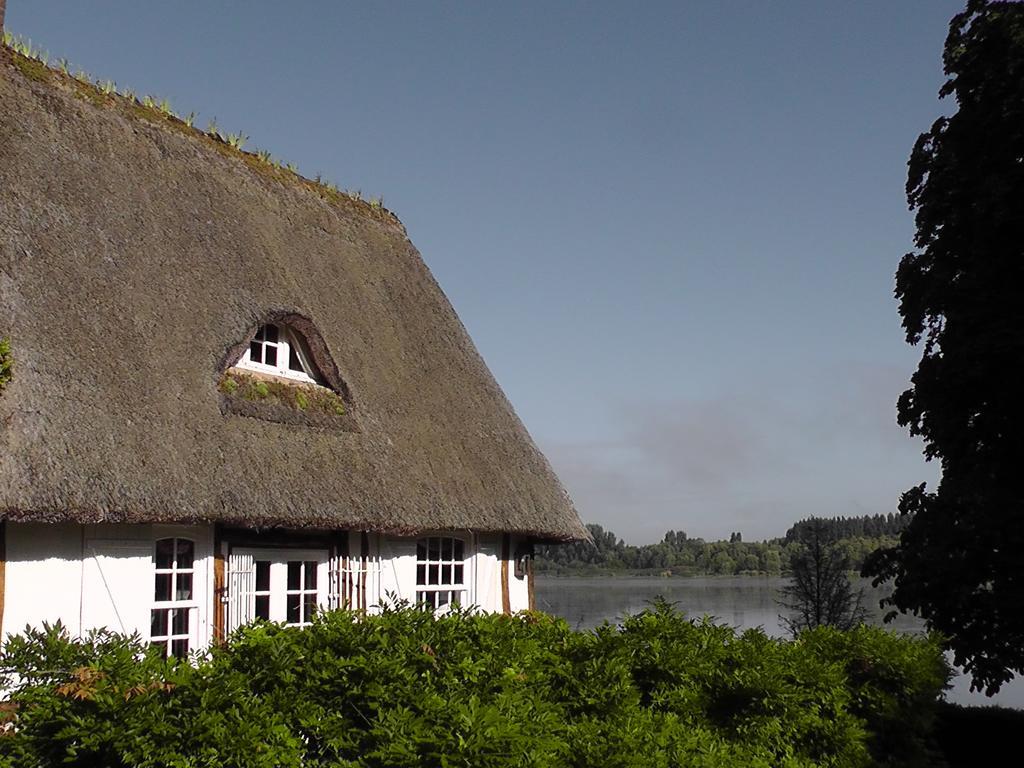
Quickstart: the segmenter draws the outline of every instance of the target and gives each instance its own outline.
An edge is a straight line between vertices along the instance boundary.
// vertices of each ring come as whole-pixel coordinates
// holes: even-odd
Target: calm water
[[[577,629],[590,629],[606,621],[614,622],[622,616],[642,610],[659,595],[693,616],[713,615],[719,621],[741,629],[761,627],[772,636],[786,635],[779,621],[780,608],[775,602],[776,593],[786,580],[779,577],[695,577],[691,578],[625,577],[537,577],[536,588],[537,608],[564,618]],[[1015,679],[993,698],[969,691],[969,680],[960,675],[953,682],[954,688],[946,694],[950,700],[961,704],[982,705],[996,704],[1024,709],[1024,679]],[[868,608],[875,623],[881,624],[881,611],[877,608],[878,600],[887,593],[865,583]],[[921,632],[922,623],[911,617],[899,616],[889,628],[907,632]]]

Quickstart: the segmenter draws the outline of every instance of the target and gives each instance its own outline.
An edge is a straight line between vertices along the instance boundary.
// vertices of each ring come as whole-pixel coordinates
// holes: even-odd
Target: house
[[[75,633],[102,626],[134,633],[179,657],[258,617],[302,626],[321,608],[371,609],[399,599],[441,610],[455,603],[508,613],[532,607],[532,544],[588,537],[560,482],[512,409],[398,220],[381,207],[338,192],[236,149],[152,107],[90,86],[0,47],[0,337],[9,340],[14,375],[0,393],[0,633],[59,619]]]

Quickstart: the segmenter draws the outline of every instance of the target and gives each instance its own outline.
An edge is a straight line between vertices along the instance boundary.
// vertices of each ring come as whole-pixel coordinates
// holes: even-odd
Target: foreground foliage
[[[845,633],[827,628],[804,633],[795,641],[773,640],[756,630],[743,633],[705,621],[691,621],[664,603],[613,626],[574,633],[563,620],[529,612],[513,617],[456,613],[437,620],[429,613],[405,608],[362,619],[344,612],[326,613],[304,631],[264,623],[241,629],[227,644],[191,665],[160,659],[133,640],[104,633],[73,641],[60,626],[9,639],[1,663],[17,673],[7,683],[13,690],[1,713],[8,723],[0,735],[0,766],[362,766],[378,768],[444,766],[540,766],[650,768],[660,766],[843,766],[928,764],[926,741],[935,702],[949,674],[936,642],[863,627]]]
[[[956,98],[956,113],[939,119],[918,139],[910,158],[906,193],[916,221],[915,249],[901,260],[895,285],[907,341],[924,347],[911,386],[898,400],[898,422],[924,441],[926,457],[941,461],[942,479],[934,492],[921,485],[904,493],[899,509],[912,517],[897,546],[868,560],[864,574],[896,583],[890,601],[897,609],[922,615],[930,627],[947,636],[957,663],[973,676],[974,685],[992,694],[1016,672],[1024,675],[1024,500],[1021,489],[1021,466],[1024,461],[1024,405],[1018,376],[1010,373],[1024,355],[1024,303],[1020,298],[1024,267],[1024,4],[970,0],[966,11],[953,19],[943,55],[947,80],[939,94]]]

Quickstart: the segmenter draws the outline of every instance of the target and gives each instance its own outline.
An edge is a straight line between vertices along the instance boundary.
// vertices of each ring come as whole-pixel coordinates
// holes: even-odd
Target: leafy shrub
[[[756,630],[741,634],[708,621],[692,621],[663,603],[614,626],[574,633],[564,621],[530,611],[513,617],[457,611],[442,618],[405,606],[374,616],[330,611],[303,631],[263,622],[246,627],[190,665],[158,658],[134,640],[103,632],[75,641],[61,626],[29,631],[8,641],[0,663],[15,674],[8,682],[9,700],[0,710],[9,723],[0,736],[0,765],[209,766],[340,766],[374,768],[446,766],[606,768],[871,766],[871,743],[908,705],[931,707],[941,690],[943,657],[934,642],[894,635],[875,629],[809,632],[796,641],[773,640]]]

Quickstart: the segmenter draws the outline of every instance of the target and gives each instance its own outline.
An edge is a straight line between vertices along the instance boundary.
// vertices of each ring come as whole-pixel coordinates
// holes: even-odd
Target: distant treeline
[[[729,541],[709,541],[688,537],[684,531],[668,530],[661,542],[639,546],[628,545],[614,533],[596,524],[587,525],[595,541],[537,547],[535,568],[542,573],[582,574],[612,571],[633,571],[696,575],[779,574],[787,570],[790,558],[799,545],[801,535],[815,518],[808,518],[793,525],[782,538],[745,543],[740,532],[731,533]],[[880,547],[892,545],[908,521],[897,514],[824,519],[830,538],[834,538],[849,557],[853,567],[859,569],[867,555]]]

